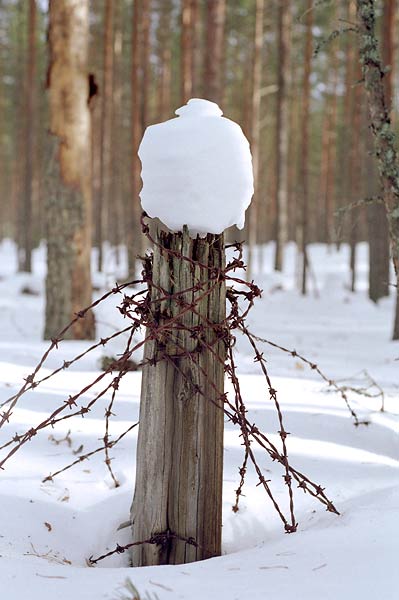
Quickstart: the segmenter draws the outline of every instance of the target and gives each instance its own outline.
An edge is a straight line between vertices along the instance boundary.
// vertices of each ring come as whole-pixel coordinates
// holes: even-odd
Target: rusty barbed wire
[[[261,337],[251,334],[253,339],[266,344],[288,354],[306,364],[311,370],[316,372],[326,384],[340,394],[348,410],[353,418],[355,426],[364,425],[369,425],[369,420],[360,420],[349,402],[347,391],[353,391],[353,392],[367,397],[371,397],[367,392],[367,390],[348,386],[339,386],[337,381],[326,376],[317,363],[311,361],[299,353],[294,349],[289,349],[277,343]],[[382,397],[382,407],[384,400],[384,393],[380,386],[372,379],[372,384],[380,391],[376,396]]]
[[[190,268],[206,269],[208,273],[207,281],[173,293],[156,286],[152,278],[152,257],[148,254],[142,258],[143,268],[140,279],[116,285],[86,308],[76,314],[71,322],[54,338],[34,369],[17,392],[1,404],[0,408],[8,407],[0,414],[0,428],[11,420],[15,407],[22,396],[38,387],[100,347],[106,347],[110,341],[126,335],[123,352],[106,369],[75,394],[69,396],[37,425],[14,435],[0,447],[0,451],[7,451],[0,459],[0,469],[4,469],[5,465],[17,451],[44,429],[53,428],[59,423],[77,416],[85,417],[99,400],[110,393],[110,398],[105,410],[105,428],[101,446],[80,456],[69,464],[48,475],[43,481],[51,481],[60,474],[103,451],[106,467],[115,486],[120,485],[111,467],[110,450],[139,424],[134,422],[125,432],[113,439],[110,434],[110,421],[121,380],[129,370],[128,360],[148,342],[167,338],[173,341],[176,357],[161,353],[155,358],[143,359],[140,366],[155,365],[158,361],[169,360],[182,377],[188,378],[175,359],[182,358],[192,362],[203,375],[207,375],[199,360],[200,351],[206,349],[215,360],[223,364],[224,371],[232,386],[233,394],[220,390],[213,382],[209,383],[216,399],[208,397],[203,389],[194,390],[206,401],[211,401],[223,411],[228,421],[239,428],[244,454],[242,465],[238,469],[240,479],[232,509],[237,512],[250,465],[288,533],[296,531],[297,527],[294,508],[294,485],[323,504],[327,511],[340,514],[325,492],[324,488],[290,465],[287,440],[290,433],[284,428],[283,413],[268,371],[265,358],[257,343],[265,343],[305,363],[331,387],[340,393],[356,425],[362,424],[349,402],[346,388],[324,374],[320,367],[296,351],[255,335],[247,328],[246,319],[255,301],[263,293],[254,281],[248,282],[236,275],[236,270],[246,270],[242,257],[242,246],[238,243],[230,244],[234,254],[224,268],[210,267],[162,246],[151,235],[143,214],[142,228],[149,241],[171,256],[187,263]],[[118,311],[129,323],[126,327],[100,340],[41,378],[39,374],[51,352],[58,348],[66,332],[80,318],[111,296],[124,293]],[[242,394],[233,351],[237,335],[241,335],[248,343],[265,380],[269,398],[276,410],[281,448],[277,447],[264,432],[248,419],[248,413]],[[265,476],[253,448],[254,443],[258,450],[264,451],[272,461],[280,464],[288,494],[288,517],[282,510],[272,491],[271,482]],[[211,294],[221,281],[226,281],[226,296],[229,310],[223,322],[215,325],[197,310],[198,305]],[[173,532],[164,532],[147,540],[132,543],[92,560],[93,564],[116,552],[144,543],[165,543],[166,539],[184,539]],[[174,316],[163,315],[162,324],[157,317],[159,308],[164,301],[174,302],[179,309]],[[177,334],[185,330],[196,342],[193,350],[182,347]],[[200,320],[200,324],[193,328],[184,325],[183,316],[192,311]],[[84,399],[85,395],[102,382],[102,388],[88,401]],[[220,343],[225,344],[226,356],[221,358],[218,348]],[[133,342],[135,334],[145,330],[143,337]],[[151,289],[156,289],[158,298],[151,297]],[[196,544],[195,540],[187,537],[186,543]],[[214,334],[211,338],[205,334],[211,329]],[[186,300],[188,294],[192,294],[193,300]]]

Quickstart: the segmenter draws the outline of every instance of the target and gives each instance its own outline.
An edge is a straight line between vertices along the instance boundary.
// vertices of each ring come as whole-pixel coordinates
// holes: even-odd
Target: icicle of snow
[[[252,161],[249,144],[238,124],[222,116],[222,112],[218,105],[210,101],[194,98],[176,111],[178,117],[147,128],[139,149],[139,156],[141,160],[143,186],[140,196],[143,209],[153,218],[158,217],[171,231],[179,231],[187,224],[191,236],[221,233],[230,226],[236,224],[240,230],[244,227],[245,211],[250,204],[253,193],[253,178]]]

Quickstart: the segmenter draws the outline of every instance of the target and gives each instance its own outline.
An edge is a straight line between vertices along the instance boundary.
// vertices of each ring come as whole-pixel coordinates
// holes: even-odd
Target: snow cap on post
[[[141,160],[143,188],[140,195],[142,207],[150,217],[157,217],[173,232],[182,230],[185,224],[188,228],[191,236],[221,233],[230,226],[236,224],[239,229],[244,228],[245,212],[249,205],[254,191],[252,161],[249,144],[238,124],[222,116],[222,112],[216,103],[194,98],[176,111],[178,117],[147,128],[139,149],[139,156]]]

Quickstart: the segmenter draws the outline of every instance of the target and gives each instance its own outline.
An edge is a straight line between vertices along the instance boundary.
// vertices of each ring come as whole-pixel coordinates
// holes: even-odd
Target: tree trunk
[[[383,7],[382,30],[382,40],[381,49],[383,66],[386,71],[383,81],[384,85],[385,101],[388,112],[391,112],[392,108],[394,83],[395,55],[395,24],[396,12],[398,8],[397,0],[384,0]]]
[[[372,301],[377,302],[382,298],[389,295],[389,268],[390,262],[388,221],[386,215],[386,210],[384,206],[380,204],[376,204],[368,206],[369,237],[369,296]],[[384,5],[382,28],[382,58],[385,68],[389,67],[383,79],[386,105],[388,112],[392,105],[393,89],[394,47],[394,6],[395,2],[392,0],[385,0]]]
[[[208,235],[205,239],[191,240],[185,227],[184,233],[171,234],[161,231],[158,238],[160,245],[194,261],[193,265],[178,257],[174,258],[158,246],[154,248],[152,282],[150,293],[154,309],[147,335],[151,334],[151,328],[165,327],[164,331],[146,343],[141,394],[135,492],[131,512],[133,542],[148,539],[157,534],[170,535],[163,545],[140,545],[133,547],[132,558],[133,566],[185,563],[221,555],[223,447],[223,402],[225,346],[210,324],[222,324],[225,318],[225,283],[212,281],[215,287],[207,298],[199,300],[209,285],[209,270],[199,267],[199,263],[218,268],[224,268],[224,253],[223,236]],[[183,311],[181,298],[186,302],[198,302],[195,311],[188,310],[167,330],[165,325]],[[202,291],[182,292],[198,284],[206,284]],[[197,547],[173,536],[193,538]],[[179,301],[158,298],[179,293]]]
[[[362,113],[363,109],[360,86],[356,85],[352,92],[351,136],[350,137],[350,153],[349,160],[350,176],[349,197],[351,204],[357,201],[362,197],[363,185],[362,187],[361,158],[363,151],[361,135]],[[350,288],[352,292],[356,292],[357,274],[357,246],[359,239],[359,220],[361,216],[361,208],[356,208],[350,211],[350,269],[351,277]],[[354,80],[356,82],[361,80],[361,72],[358,57],[355,53],[354,57],[355,61]]]
[[[48,74],[49,80],[50,130],[53,142],[53,149],[49,182],[47,210],[48,271],[46,282],[46,308],[45,339],[53,337],[81,310],[92,303],[92,291],[90,269],[91,235],[91,191],[90,114],[88,104],[89,91],[87,67],[88,47],[88,0],[50,0],[49,33],[50,61]],[[76,339],[86,339],[94,337],[94,315],[89,311],[85,317],[78,320],[68,335]]]
[[[369,297],[373,302],[377,303],[380,299],[389,295],[390,265],[389,236],[385,206],[378,204],[371,204],[368,208],[369,249]]]
[[[25,132],[24,141],[25,161],[23,214],[22,229],[23,241],[22,245],[23,253],[23,258],[21,267],[23,271],[31,272],[32,268],[31,264],[33,240],[32,231],[33,227],[32,220],[33,189],[34,167],[34,157],[35,111],[36,67],[36,0],[29,0],[28,35],[28,52],[27,67],[25,83]]]
[[[142,126],[141,113],[142,97],[141,74],[140,67],[141,63],[140,59],[141,53],[140,54],[142,35],[142,0],[135,0],[133,7],[132,52],[131,89],[131,133],[132,145],[131,150],[132,154],[131,175],[131,207],[129,212],[130,218],[128,221],[127,238],[128,242],[128,263],[129,279],[135,279],[136,262],[136,258],[141,249],[140,216],[141,211],[139,195],[141,184],[141,180],[140,173],[141,169],[140,162],[138,155],[138,150],[142,136]]]
[[[393,132],[384,94],[384,71],[379,57],[378,44],[375,33],[375,6],[373,0],[357,0],[357,13],[359,24],[359,51],[368,102],[371,125],[383,191],[383,197],[387,212],[391,243],[391,248],[397,284],[397,302],[393,335],[393,339],[399,339],[399,162],[397,153],[395,136]]]
[[[276,209],[276,243],[274,268],[279,271],[283,271],[283,257],[284,249],[288,239],[288,169],[289,147],[289,91],[291,67],[290,63],[291,31],[291,0],[283,0],[278,6],[278,82],[276,128],[276,197],[275,201]]]
[[[112,120],[111,135],[111,165],[109,174],[110,190],[108,199],[109,213],[109,233],[111,241],[114,247],[117,264],[120,265],[120,247],[125,241],[123,229],[124,196],[123,181],[125,162],[126,148],[123,142],[124,138],[123,73],[123,25],[124,13],[122,3],[116,3],[114,10],[114,16],[113,75],[111,116]]]
[[[25,134],[24,128],[25,110],[24,100],[23,96],[20,92],[24,87],[24,70],[23,68],[26,49],[24,41],[24,4],[23,0],[19,0],[16,9],[16,29],[17,47],[14,53],[15,55],[13,62],[13,71],[15,75],[15,83],[12,100],[14,104],[15,109],[13,133],[14,140],[13,155],[12,159],[13,165],[13,182],[12,187],[16,218],[16,239],[18,250],[18,272],[24,271],[24,259],[25,255],[24,246],[24,236],[23,232],[24,224],[24,192],[23,188],[25,168],[25,142],[24,138]]]
[[[256,0],[256,12],[254,38],[253,72],[252,79],[252,99],[251,122],[251,131],[250,135],[254,180],[254,196],[250,207],[248,211],[247,240],[248,244],[247,273],[248,279],[251,279],[253,275],[253,255],[257,240],[257,229],[260,197],[259,196],[259,170],[260,150],[259,146],[260,138],[260,116],[261,98],[262,64],[263,31],[264,9],[264,0]]]
[[[194,18],[196,14],[195,8],[196,0],[182,0],[181,19],[181,101],[184,105],[193,95],[194,60],[194,53],[195,25]]]
[[[171,116],[171,80],[172,58],[172,45],[171,41],[172,35],[172,12],[173,6],[171,0],[160,0],[159,11],[160,9],[159,25],[157,33],[159,49],[158,51],[160,66],[159,86],[158,107],[158,119],[161,123]]]
[[[108,234],[108,214],[110,202],[111,180],[112,150],[111,146],[112,132],[113,79],[114,47],[113,49],[114,27],[114,9],[113,0],[106,0],[105,4],[104,27],[103,70],[101,101],[100,173],[100,185],[98,197],[97,216],[96,222],[98,247],[98,270],[103,271],[103,246]]]
[[[141,98],[141,127],[143,133],[150,121],[150,44],[151,22],[151,0],[140,0],[142,13],[141,14],[142,32],[141,53],[141,57],[140,66],[142,75],[141,80],[142,91]]]
[[[337,90],[339,82],[339,65],[337,48],[336,44],[332,44],[330,49],[328,71],[332,73],[331,78],[331,88],[328,84],[325,95],[325,103],[323,123],[321,167],[320,172],[320,185],[319,187],[321,199],[322,220],[320,224],[320,241],[330,244],[333,240],[334,236],[335,187],[337,144]],[[335,7],[333,7],[333,15],[335,18],[336,12]]]
[[[312,50],[312,34],[313,19],[312,0],[307,0],[306,7],[306,24],[305,55],[302,96],[302,129],[301,133],[302,143],[300,147],[301,152],[300,163],[300,179],[301,211],[300,244],[302,255],[302,264],[301,291],[304,296],[307,292],[308,251],[307,251],[309,224],[309,139],[310,113],[310,102],[311,98],[310,85]]]
[[[222,75],[222,70],[224,51],[224,34],[226,11],[226,0],[207,0],[206,5],[206,38],[205,61],[204,98],[220,104],[223,86]]]

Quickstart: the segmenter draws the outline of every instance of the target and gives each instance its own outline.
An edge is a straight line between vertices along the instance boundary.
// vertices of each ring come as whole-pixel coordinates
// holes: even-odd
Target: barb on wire
[[[291,357],[296,358],[306,364],[310,369],[314,371],[327,383],[328,387],[332,388],[340,394],[347,408],[353,419],[354,424],[356,427],[360,425],[369,425],[369,420],[360,420],[357,414],[350,403],[346,392],[352,388],[338,385],[337,381],[326,376],[325,374],[317,364],[311,361],[299,353],[294,349],[289,349],[273,341],[251,334],[252,338],[262,343],[268,344],[268,345],[280,350],[285,353],[289,354]],[[361,393],[358,389],[359,395]]]

